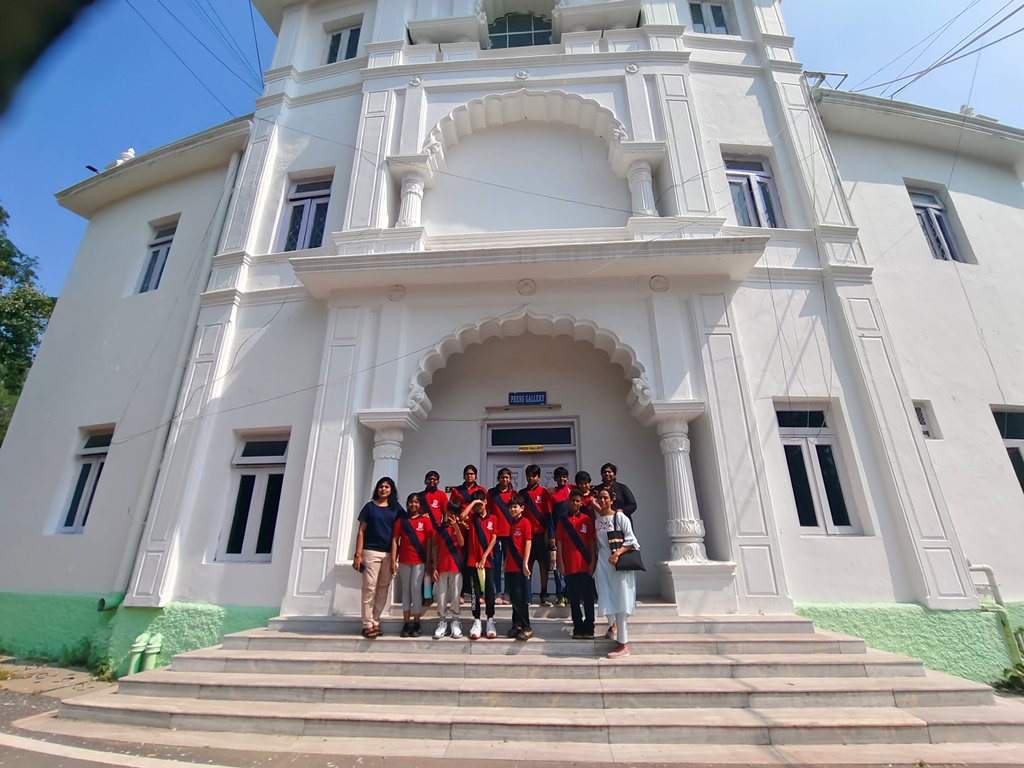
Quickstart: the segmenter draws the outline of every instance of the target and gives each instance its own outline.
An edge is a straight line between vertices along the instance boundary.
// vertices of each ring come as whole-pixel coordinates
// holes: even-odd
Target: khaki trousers
[[[376,626],[379,622],[389,597],[389,589],[393,576],[391,566],[391,555],[387,553],[364,549],[362,559],[364,569],[362,575],[362,622],[364,629]]]

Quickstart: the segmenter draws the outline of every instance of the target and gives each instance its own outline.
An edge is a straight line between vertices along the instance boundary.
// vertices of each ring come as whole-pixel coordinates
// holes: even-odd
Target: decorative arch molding
[[[566,336],[576,341],[586,342],[609,355],[611,362],[622,367],[631,386],[626,401],[633,414],[642,424],[647,422],[653,397],[646,375],[646,370],[631,347],[621,341],[615,333],[588,320],[566,315],[550,315],[523,309],[513,313],[497,316],[488,316],[462,326],[442,339],[422,356],[411,377],[407,406],[415,417],[424,420],[428,418],[432,404],[425,391],[432,381],[435,373],[444,367],[453,355],[465,352],[471,346],[495,338],[508,338],[530,333],[540,336],[556,337]]]
[[[592,99],[558,89],[541,91],[522,88],[516,91],[492,94],[472,100],[455,108],[437,123],[427,136],[422,155],[434,169],[445,169],[445,153],[465,138],[491,128],[523,121],[528,121],[575,127],[601,138],[609,147],[609,161],[618,176],[625,177],[631,164],[639,159],[657,163],[665,153],[664,142],[629,142],[626,128],[610,109]]]

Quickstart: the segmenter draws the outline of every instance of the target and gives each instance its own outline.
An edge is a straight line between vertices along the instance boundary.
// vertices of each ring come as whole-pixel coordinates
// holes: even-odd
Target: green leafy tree
[[[1,445],[41,337],[56,301],[41,291],[37,285],[36,260],[20,251],[10,240],[7,234],[8,213],[0,205],[0,443]]]

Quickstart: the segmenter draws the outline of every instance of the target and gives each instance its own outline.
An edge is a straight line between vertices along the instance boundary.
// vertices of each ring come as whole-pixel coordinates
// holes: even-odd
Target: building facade
[[[358,575],[351,569],[357,513],[380,475],[395,477],[403,498],[433,469],[451,486],[471,462],[489,486],[499,466],[587,469],[612,461],[640,500],[634,522],[649,565],[640,592],[675,602],[679,613],[789,613],[825,605],[867,609],[882,623],[899,605],[976,617],[981,606],[969,563],[991,565],[1008,599],[1024,599],[1024,568],[1015,544],[1024,534],[1024,362],[1019,345],[1024,268],[1016,257],[1024,234],[1024,132],[981,119],[809,86],[775,0],[691,2],[284,2],[255,0],[279,37],[254,114],[124,162],[57,195],[90,223],[0,454],[3,527],[0,592],[25,613],[56,595],[130,618],[185,604],[309,616],[358,613]],[[7,628],[10,647],[53,630]]]

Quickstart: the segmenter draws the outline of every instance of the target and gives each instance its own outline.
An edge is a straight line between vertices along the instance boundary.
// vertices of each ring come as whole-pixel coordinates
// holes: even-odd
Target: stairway
[[[988,686],[925,670],[916,660],[866,648],[862,640],[815,630],[809,621],[791,616],[673,616],[666,606],[643,606],[630,623],[632,657],[612,662],[603,656],[613,645],[610,640],[573,641],[569,622],[561,618],[537,618],[532,641],[431,639],[434,622],[424,625],[425,637],[398,639],[400,620],[384,620],[385,636],[372,641],[359,638],[359,621],[337,618],[276,618],[267,627],[226,636],[221,646],[176,655],[171,666],[122,678],[116,691],[82,695],[62,702],[58,718],[167,729],[399,740],[574,743],[780,745],[991,743],[1024,743],[1024,704],[997,700]],[[509,626],[499,613],[499,636]]]

